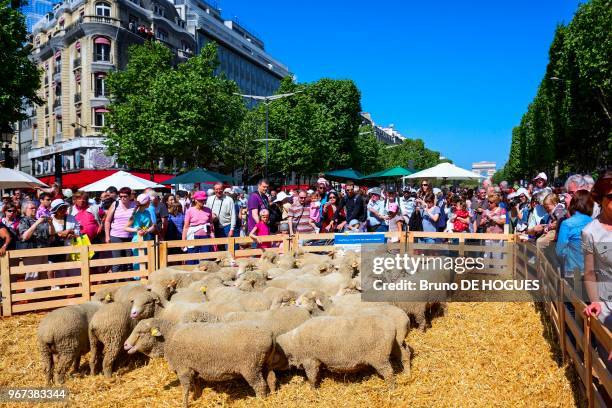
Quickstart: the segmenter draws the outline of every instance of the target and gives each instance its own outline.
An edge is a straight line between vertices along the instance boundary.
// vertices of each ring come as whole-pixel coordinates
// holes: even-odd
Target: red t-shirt
[[[453,230],[456,232],[462,232],[467,231],[469,226],[468,223],[465,223],[460,221],[456,218],[455,219],[453,223]],[[465,218],[469,218],[469,212],[466,210],[460,209],[462,210],[456,210],[455,213],[456,217],[458,217]]]

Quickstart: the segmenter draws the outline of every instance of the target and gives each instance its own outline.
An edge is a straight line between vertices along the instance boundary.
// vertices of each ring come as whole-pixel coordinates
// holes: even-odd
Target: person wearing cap
[[[540,172],[536,177],[534,177],[533,181],[535,184],[533,191],[534,195],[538,193],[545,188],[546,188],[547,184],[547,176],[544,172]]]
[[[0,213],[4,213],[4,208],[9,204],[11,204],[11,198],[9,194],[8,193],[4,193],[2,196],[2,199],[0,203]]]
[[[367,227],[369,232],[386,232],[388,228],[384,221],[386,220],[386,211],[384,207],[384,203],[381,199],[381,188],[375,187],[368,191],[371,197],[368,203],[367,208],[368,215],[367,220]]]
[[[16,249],[24,249],[43,248],[48,247],[52,240],[55,231],[50,217],[35,218],[37,207],[33,201],[25,201],[23,208],[23,216],[20,221],[18,229],[19,240],[16,244]],[[48,255],[39,255],[41,256],[23,257],[23,265],[39,265],[48,263]],[[36,280],[39,276],[39,272],[27,272],[24,278],[26,280]],[[35,290],[29,287],[25,293],[33,292]]]
[[[527,228],[529,216],[530,209],[529,202],[530,198],[528,192],[525,188],[522,187],[517,189],[517,191],[508,195],[508,199],[510,199],[513,206],[512,213],[516,213],[516,220],[515,231],[520,232],[524,232]]]
[[[68,213],[69,205],[62,199],[56,199],[52,201],[50,210],[52,215],[51,220],[55,233],[52,237],[51,247],[68,246],[72,244],[72,240],[75,236],[74,231],[77,221],[74,216]],[[50,279],[49,273],[56,278],[72,276],[78,275],[79,271],[77,268],[72,270],[60,270],[53,272],[47,272]],[[53,263],[64,262],[67,260],[66,254],[49,255],[49,261]],[[51,289],[59,289],[59,287],[54,287]]]
[[[214,215],[210,208],[206,207],[207,195],[205,191],[196,191],[193,195],[194,204],[186,211],[182,235],[182,240],[189,240],[211,238],[215,237],[214,229],[212,224]],[[199,246],[186,246],[187,253],[199,253],[210,252],[208,245]],[[188,260],[186,264],[197,265],[200,260]]]
[[[220,183],[216,183],[213,187],[214,195],[207,197],[206,206],[211,209],[213,216],[214,234],[216,238],[233,237],[236,224],[236,213],[234,200],[228,195],[224,194],[223,185]]]
[[[414,212],[416,205],[416,201],[414,195],[409,187],[404,187],[402,197],[399,198],[399,202],[400,212],[404,219],[405,225],[408,225],[410,218]]]
[[[389,232],[394,232],[396,233],[403,230],[403,226],[404,220],[403,216],[399,213],[399,205],[395,202],[393,202],[388,205],[388,226]],[[393,237],[390,242],[399,242],[399,237]]]
[[[137,196],[136,202],[136,206],[124,229],[124,230],[133,234],[132,242],[136,242],[140,240],[146,241],[152,239],[156,228],[156,224],[153,221],[150,214],[149,207],[151,199],[149,195],[145,193],[142,193]]]
[[[342,201],[342,206],[345,210],[347,223],[348,221],[349,225],[351,221],[355,220],[359,223],[365,221],[366,217],[365,207],[363,198],[360,192],[359,187],[354,185],[353,181],[348,181],[346,185],[346,195]]]

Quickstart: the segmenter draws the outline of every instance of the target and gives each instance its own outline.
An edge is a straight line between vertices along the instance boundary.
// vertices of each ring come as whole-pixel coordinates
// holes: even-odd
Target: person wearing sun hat
[[[534,177],[533,181],[535,184],[533,191],[534,195],[541,191],[547,187],[547,176],[544,172],[540,172],[536,177]]]
[[[211,209],[205,206],[208,196],[206,192],[202,191],[198,191],[193,194],[193,202],[191,207],[186,211],[185,216],[184,225],[182,233],[182,240],[189,240],[211,238],[215,238],[214,230],[212,225],[213,219],[213,214]],[[202,246],[189,246],[183,249],[189,253],[197,253],[210,252],[209,245]],[[186,263],[192,265],[196,265],[200,262],[197,260],[190,260]]]
[[[151,215],[148,209],[151,199],[149,195],[145,193],[142,193],[137,196],[136,202],[136,206],[125,228],[125,230],[134,234],[132,241],[136,242],[140,236],[145,241],[152,239],[152,234],[155,230],[156,226],[151,217]]]

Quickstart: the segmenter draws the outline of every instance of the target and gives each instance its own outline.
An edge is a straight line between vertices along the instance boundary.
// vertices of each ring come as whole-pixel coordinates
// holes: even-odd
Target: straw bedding
[[[566,368],[557,365],[553,351],[544,337],[545,328],[532,303],[450,303],[447,317],[434,319],[432,328],[425,333],[413,329],[406,339],[414,351],[411,376],[401,373],[397,375],[397,387],[392,391],[373,371],[354,375],[335,375],[324,372],[319,389],[312,390],[299,370],[279,375],[280,389],[266,398],[256,398],[245,382],[237,381],[208,385],[200,399],[191,403],[192,407],[218,405],[275,407],[298,406],[439,407],[463,406],[476,407],[504,406],[511,407],[552,407],[581,406],[585,404],[572,390],[572,385],[566,376]],[[70,407],[155,407],[180,406],[182,393],[178,380],[162,358],[122,368],[110,380],[100,376],[69,379],[66,385],[70,390]],[[17,316],[0,321],[0,386],[43,386],[44,378],[36,345],[35,330],[44,313]]]

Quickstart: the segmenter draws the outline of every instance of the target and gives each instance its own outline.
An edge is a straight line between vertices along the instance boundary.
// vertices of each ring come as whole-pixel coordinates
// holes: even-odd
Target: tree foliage
[[[23,103],[43,103],[36,93],[40,85],[41,74],[35,64],[29,60],[30,46],[27,45],[25,18],[19,9],[24,3],[20,1],[0,0],[0,127],[5,127],[19,120],[26,119],[22,109]]]
[[[387,148],[383,151],[383,164],[385,168],[399,166],[421,170],[434,166],[440,163],[440,153],[426,148],[423,140],[406,138],[402,144],[393,147]]]
[[[108,82],[112,97],[105,129],[108,152],[117,155],[117,159],[131,167],[146,168],[153,172],[160,158],[170,158],[187,162],[190,167],[208,166],[219,163],[218,153],[225,140],[238,128],[246,109],[240,97],[236,95],[238,88],[234,82],[213,74],[217,65],[216,45],[208,44],[200,54],[173,68],[171,52],[159,42],[148,42],[142,45],[132,46],[129,51],[129,61],[125,70],[110,74]]]
[[[576,172],[591,172],[600,170],[609,165],[612,146],[612,120],[611,116],[612,70],[612,0],[593,0],[580,6],[569,25],[558,25],[549,52],[549,63],[536,95],[523,116],[519,125],[513,129],[511,147],[508,161],[502,172],[509,179],[529,178],[541,170],[551,173],[557,165],[561,173]]]

